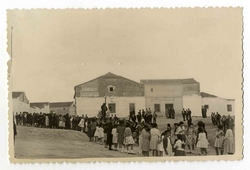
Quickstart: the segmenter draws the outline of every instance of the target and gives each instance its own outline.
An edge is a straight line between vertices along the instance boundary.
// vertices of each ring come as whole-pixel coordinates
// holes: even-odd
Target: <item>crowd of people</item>
[[[234,120],[230,115],[226,116],[225,115],[221,116],[217,111],[216,113],[212,112],[211,115],[211,120],[214,126],[222,125],[222,130],[223,128],[224,133],[226,133],[226,130],[230,127],[234,127]]]
[[[15,121],[16,125],[31,126],[43,128],[58,129],[69,129],[81,131],[81,127],[79,125],[82,119],[87,120],[88,120],[88,117],[86,113],[85,117],[83,114],[82,116],[76,115],[70,115],[68,114],[62,115],[54,113],[35,113],[21,112],[15,114]]]
[[[195,149],[199,149],[200,155],[207,155],[207,149],[209,145],[208,135],[205,127],[205,123],[198,121],[196,129],[192,121],[192,113],[190,109],[183,109],[182,113],[183,121],[176,123],[174,123],[172,127],[169,123],[162,132],[158,129],[156,112],[152,113],[150,108],[139,110],[138,114],[136,115],[134,110],[130,111],[128,120],[119,118],[115,115],[108,114],[108,108],[106,111],[104,118],[101,110],[96,117],[89,118],[87,115],[77,116],[79,115],[59,115],[55,113],[29,113],[25,112],[21,113],[16,113],[15,118],[16,125],[33,126],[42,128],[61,129],[68,129],[77,130],[85,133],[89,136],[89,141],[102,145],[109,150],[113,150],[131,154],[135,154],[134,149],[134,145],[139,146],[139,154],[146,157],[150,155],[155,156],[184,156],[188,153],[193,154]],[[214,147],[217,155],[230,154],[234,154],[234,137],[233,133],[234,121],[232,117],[221,116],[217,113],[211,113],[212,124],[217,125],[217,130],[214,136]]]
[[[89,137],[89,141],[94,142],[98,144],[104,145],[104,147],[110,150],[120,151],[124,153],[135,154],[134,149],[134,145],[139,146],[139,154],[148,157],[149,155],[156,156],[186,156],[186,153],[193,154],[195,149],[199,149],[199,155],[208,155],[207,149],[210,144],[208,139],[208,135],[205,127],[205,123],[200,120],[197,124],[197,129],[195,128],[193,122],[187,125],[182,121],[178,123],[175,123],[173,128],[170,124],[167,124],[165,130],[161,132],[158,128],[157,123],[153,122],[148,123],[145,121],[137,121],[121,119],[117,118],[118,119],[107,119],[107,121],[103,121],[100,119],[92,119],[88,124],[86,131]],[[214,143],[214,147],[217,155],[226,153],[227,154],[234,154],[234,138],[232,128],[232,126],[228,127],[225,133],[221,130],[222,126],[218,124],[218,129],[214,135],[215,142]]]
[[[146,108],[144,111],[144,109],[140,110],[139,111],[136,116],[134,109],[130,111],[129,117],[129,121],[130,120],[135,123],[136,122],[140,123],[142,122],[146,122],[148,124],[152,123],[156,123],[157,119],[157,115],[155,111],[153,114],[150,108]]]

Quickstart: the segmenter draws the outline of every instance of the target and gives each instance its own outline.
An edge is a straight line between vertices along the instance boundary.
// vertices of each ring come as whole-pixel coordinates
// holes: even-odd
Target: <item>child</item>
[[[163,139],[163,147],[165,154],[165,155],[170,156],[174,155],[173,154],[172,149],[172,145],[170,137],[171,137],[171,132],[167,130]]]
[[[133,147],[134,141],[132,135],[131,129],[129,124],[126,124],[126,127],[124,133],[124,144],[127,148],[127,152],[131,154],[134,154]],[[131,152],[129,149],[130,146]]]
[[[149,127],[145,127],[142,131],[141,136],[142,134],[142,143],[141,141],[142,145],[141,147],[142,151],[142,154],[147,157],[149,156],[150,144],[151,135],[150,134],[150,129]]]
[[[99,125],[97,123],[96,129],[94,135],[94,142],[98,143],[98,136],[100,136],[99,131]]]
[[[207,155],[207,151],[206,148],[208,148],[208,141],[206,137],[206,134],[201,126],[200,128],[199,126],[198,131],[198,135],[197,148],[200,148],[200,154],[202,155],[204,152],[204,155]]]
[[[113,130],[112,128],[112,133],[113,139],[112,137],[112,142],[114,146],[114,150],[118,151],[117,150],[117,142],[118,136],[117,129],[117,125],[114,125]]]
[[[223,126],[222,125],[218,125],[218,130],[216,132],[216,136],[214,144],[215,150],[217,155],[221,154],[222,156],[223,154],[223,150],[224,148],[222,147],[224,138]],[[219,152],[220,150],[220,154]]]
[[[194,150],[194,146],[196,142],[195,139],[196,141],[196,136],[193,124],[191,123],[186,132],[187,145],[189,150],[189,154],[190,152],[192,155],[192,150]]]
[[[104,132],[103,125],[101,124],[100,123],[99,132],[98,140],[101,145],[103,144]]]
[[[182,135],[181,134],[177,134],[177,139],[174,145],[175,151],[174,157],[175,156],[186,156],[186,154],[184,148],[184,142],[182,140]]]

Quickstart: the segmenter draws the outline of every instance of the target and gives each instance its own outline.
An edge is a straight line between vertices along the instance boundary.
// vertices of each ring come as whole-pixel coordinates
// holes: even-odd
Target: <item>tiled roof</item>
[[[206,98],[217,98],[217,96],[203,92],[199,93],[201,94],[201,97]]]
[[[136,83],[139,83],[132,80],[126,78],[118,75],[116,75],[110,72],[109,72],[105,74],[96,78],[89,81],[83,83],[75,86],[76,87],[78,87],[79,86],[90,82],[101,78],[123,78]]]
[[[50,108],[61,107],[69,107],[74,103],[72,102],[56,102],[54,103],[50,103]]]
[[[187,78],[189,79],[151,79],[141,80],[140,83],[145,85],[162,84],[166,85],[177,84],[194,84],[198,83],[195,79],[191,78]]]
[[[12,92],[12,98],[17,98],[22,94],[25,92]]]
[[[40,109],[44,107],[44,105],[48,105],[50,103],[48,102],[40,102],[38,103],[30,103],[30,107],[36,107],[40,108]]]

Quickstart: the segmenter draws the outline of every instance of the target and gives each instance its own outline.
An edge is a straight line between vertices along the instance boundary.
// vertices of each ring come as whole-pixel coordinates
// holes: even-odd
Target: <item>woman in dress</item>
[[[161,139],[161,135],[159,130],[157,129],[157,125],[156,123],[152,123],[152,127],[150,131],[151,137],[150,144],[150,148],[152,151],[152,155],[154,156],[158,156],[158,144]]]
[[[45,121],[46,128],[49,128],[49,118],[48,114],[46,114]]]
[[[228,153],[230,155],[234,154],[235,151],[234,138],[233,132],[231,128],[228,128],[225,135],[224,140],[224,152]]]
[[[117,133],[118,133],[117,137],[118,137],[117,141],[119,149],[121,152],[124,152],[124,134],[125,128],[124,123],[121,119],[119,122],[119,126],[117,128]]]
[[[203,128],[199,127],[198,130],[198,135],[197,148],[201,148],[200,149],[201,156],[202,154],[207,155],[207,151],[206,150],[208,147],[208,141],[206,137],[206,133],[204,132]]]
[[[84,124],[84,118],[82,117],[78,125],[81,129],[81,132],[83,132]],[[71,127],[74,127],[72,125],[73,117],[73,115],[70,120],[71,124]]]
[[[124,144],[127,148],[127,152],[131,154],[134,154],[133,147],[134,141],[132,136],[132,132],[129,124],[126,124],[126,127],[124,133]],[[130,148],[132,150],[129,150],[129,146]]]
[[[117,129],[117,125],[115,124],[112,130],[112,135],[113,139],[112,137],[112,142],[114,146],[114,150],[118,151],[117,150],[117,146],[118,136]]]
[[[218,130],[217,130],[215,135],[216,135],[215,141],[214,144],[215,150],[217,155],[221,154],[222,156],[223,154],[223,149],[225,149],[221,147],[223,147],[222,144],[223,146],[224,136],[223,127],[222,125],[218,125]]]
[[[186,132],[186,139],[187,139],[186,143],[188,147],[189,151],[189,153],[192,153],[193,149],[194,151],[194,146],[196,142],[196,135],[193,124],[191,123]]]
[[[149,127],[145,127],[145,129],[144,127],[141,133],[142,139],[141,144],[142,154],[147,157],[149,156],[150,144],[150,140],[151,136],[150,133],[150,129]]]
[[[164,152],[166,156],[173,156],[173,154],[172,149],[173,151],[171,140],[171,131],[167,130],[163,139],[163,146]]]

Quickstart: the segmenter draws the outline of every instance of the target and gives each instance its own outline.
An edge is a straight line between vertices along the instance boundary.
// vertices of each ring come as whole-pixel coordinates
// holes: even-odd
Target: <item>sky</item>
[[[11,25],[12,27],[12,46],[11,87],[12,91],[24,91],[30,102],[52,102],[73,101],[74,91],[75,86],[110,72],[138,82],[142,79],[170,79],[193,78],[200,83],[200,90],[224,98],[236,99],[237,105],[241,104],[242,60],[242,12],[240,8],[182,8],[178,9],[113,9],[99,10],[95,9],[89,10],[80,9],[62,10],[9,10],[7,14],[8,34],[8,50],[11,55]]]

